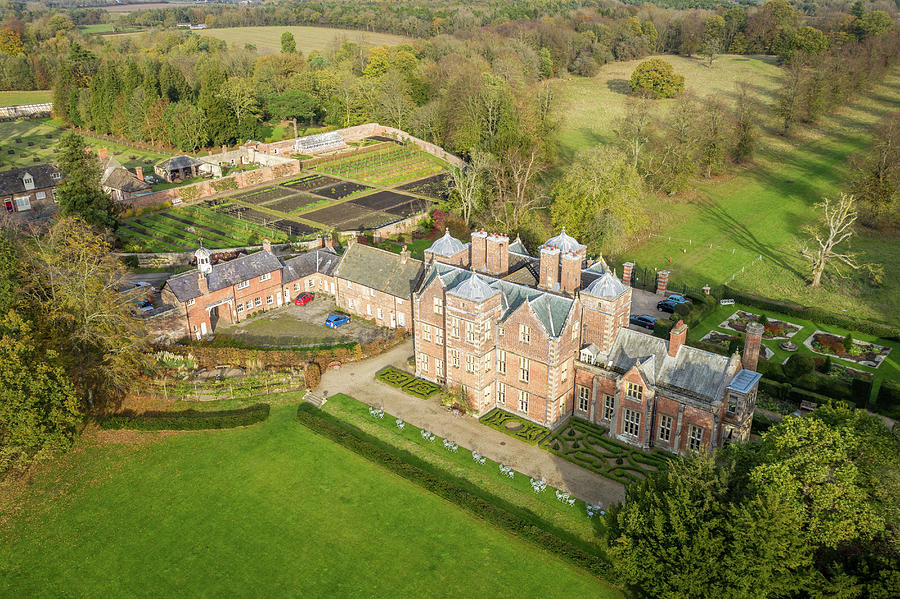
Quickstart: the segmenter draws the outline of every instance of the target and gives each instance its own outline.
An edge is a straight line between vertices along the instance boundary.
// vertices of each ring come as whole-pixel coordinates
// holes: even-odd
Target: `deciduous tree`
[[[810,262],[811,279],[810,284],[813,288],[821,286],[821,280],[827,266],[840,275],[846,268],[857,270],[863,267],[854,253],[837,248],[845,243],[855,234],[854,225],[858,217],[854,196],[842,193],[837,201],[826,198],[816,206],[822,212],[818,223],[805,227],[804,231],[809,238],[801,249],[801,255]]]
[[[671,63],[659,58],[652,58],[639,64],[632,74],[629,84],[633,92],[648,92],[657,98],[671,98],[676,96],[684,90],[684,76],[675,73]]]

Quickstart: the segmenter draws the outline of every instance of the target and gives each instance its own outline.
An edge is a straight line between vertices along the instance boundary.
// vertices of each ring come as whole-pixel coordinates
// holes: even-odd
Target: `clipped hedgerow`
[[[131,412],[125,412],[108,418],[100,422],[101,429],[116,430],[192,430],[220,429],[251,425],[265,420],[269,417],[270,406],[266,404],[257,404],[241,409],[205,412],[191,410],[172,412],[147,412],[139,414]]]
[[[588,545],[568,540],[553,532],[554,527],[526,508],[512,504],[467,481],[425,461],[406,451],[388,444],[371,435],[308,404],[300,404],[296,417],[300,423],[311,430],[380,465],[388,470],[469,511],[474,515],[529,541],[597,576],[606,576],[610,565]]]

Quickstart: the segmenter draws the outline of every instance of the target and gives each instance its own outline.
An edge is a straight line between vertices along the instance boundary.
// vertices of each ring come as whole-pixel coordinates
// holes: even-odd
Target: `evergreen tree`
[[[90,225],[100,229],[114,229],[117,225],[115,207],[110,198],[100,186],[101,168],[96,153],[88,151],[81,136],[71,132],[63,135],[59,143],[61,154],[59,162],[64,178],[56,191],[56,197],[61,215],[78,216]]]
[[[296,53],[296,43],[295,39],[293,35],[290,31],[284,31],[281,36],[280,40],[281,46],[281,52],[287,54],[291,54]]]

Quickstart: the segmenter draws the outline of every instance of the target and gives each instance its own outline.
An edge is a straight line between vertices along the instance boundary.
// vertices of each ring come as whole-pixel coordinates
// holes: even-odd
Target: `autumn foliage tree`
[[[685,80],[683,75],[676,74],[671,63],[659,58],[652,58],[640,63],[635,69],[630,79],[629,85],[633,93],[648,93],[657,98],[674,98],[684,90]]]

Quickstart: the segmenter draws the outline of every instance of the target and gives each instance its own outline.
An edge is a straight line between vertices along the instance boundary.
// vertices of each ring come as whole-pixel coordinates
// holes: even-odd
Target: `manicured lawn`
[[[368,406],[346,395],[338,394],[329,398],[324,409],[345,421],[397,447],[407,450],[453,474],[464,477],[497,496],[530,510],[552,525],[563,530],[584,542],[601,547],[604,541],[601,517],[588,518],[584,501],[578,500],[571,506],[558,500],[554,489],[547,487],[542,493],[536,493],[531,486],[529,477],[516,471],[512,478],[500,471],[498,463],[484,457],[484,464],[474,460],[470,449],[461,447],[454,453],[443,446],[442,440],[436,437],[434,441],[423,439],[420,429],[406,422],[401,430],[394,417],[386,413],[384,418],[375,418],[368,411]]]
[[[692,192],[676,198],[650,197],[647,203],[658,238],[635,240],[634,247],[612,258],[617,267],[629,260],[648,268],[670,269],[673,283],[695,286],[729,284],[744,291],[838,312],[846,310],[861,317],[896,323],[900,304],[900,245],[895,237],[864,232],[851,244],[864,260],[884,265],[884,286],[875,288],[860,280],[828,281],[822,289],[811,289],[805,284],[806,263],[800,256],[801,226],[813,222],[817,215],[814,205],[826,195],[832,197],[848,189],[848,157],[868,146],[872,124],[897,106],[900,95],[900,70],[895,69],[882,85],[834,115],[822,119],[818,125],[799,128],[794,137],[786,139],[777,134],[775,119],[767,109],[759,113],[764,128],[754,165],[733,169],[731,177],[700,181]],[[596,78],[561,81],[559,91],[566,120],[558,137],[566,156],[596,144],[614,142],[615,121],[624,114],[624,85],[638,61],[606,65]],[[687,88],[702,94],[718,90],[731,102],[734,81],[748,81],[765,105],[769,105],[781,73],[770,58],[722,56],[710,70],[693,59],[665,56],[686,78]],[[663,115],[672,101],[654,103]]]
[[[14,90],[12,91],[0,91],[0,106],[9,106],[44,103],[52,101],[52,90],[46,90],[22,91]]]
[[[275,406],[268,421],[243,429],[179,434],[165,437],[145,433],[113,434],[125,442],[83,439],[75,450],[39,472],[30,487],[13,499],[4,496],[3,513],[15,514],[0,527],[0,595],[31,596],[280,596],[286,593],[313,596],[413,597],[420,596],[498,596],[510,593],[551,597],[620,597],[616,590],[526,542],[491,527],[450,504],[305,429],[294,420],[296,405]]]
[[[269,54],[281,52],[280,39],[283,31],[290,31],[294,36],[298,50],[307,55],[314,50],[325,52],[334,48],[342,42],[347,41],[366,46],[397,45],[410,42],[411,38],[389,34],[323,27],[301,26],[253,26],[249,27],[210,29],[196,31],[199,35],[214,37],[242,47],[248,44],[253,44],[261,54]]]

